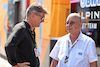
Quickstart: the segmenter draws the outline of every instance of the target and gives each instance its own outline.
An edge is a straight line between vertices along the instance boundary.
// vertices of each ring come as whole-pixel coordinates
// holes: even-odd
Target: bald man
[[[55,45],[53,49],[50,54],[50,57],[53,58],[51,65],[51,67],[97,67],[98,56],[97,55],[96,50],[95,43],[93,39],[85,35],[81,32],[82,23],[80,15],[76,13],[72,13],[67,17],[66,22],[66,29],[68,33],[68,34],[60,38],[59,39]]]

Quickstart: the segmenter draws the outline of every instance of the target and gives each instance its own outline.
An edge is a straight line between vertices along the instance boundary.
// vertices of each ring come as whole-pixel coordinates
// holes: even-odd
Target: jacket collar
[[[24,20],[23,22],[25,23],[27,29],[30,29],[30,25],[27,23],[28,22]]]

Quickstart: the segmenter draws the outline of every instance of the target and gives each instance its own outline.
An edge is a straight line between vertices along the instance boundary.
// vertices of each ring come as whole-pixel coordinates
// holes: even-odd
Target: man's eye
[[[64,23],[66,24],[70,23],[68,22]]]
[[[70,22],[73,24],[76,22],[72,21]]]

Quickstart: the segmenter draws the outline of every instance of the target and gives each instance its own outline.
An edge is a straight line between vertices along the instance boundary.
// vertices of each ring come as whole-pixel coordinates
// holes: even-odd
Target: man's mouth
[[[72,28],[67,28],[67,30],[72,30]]]

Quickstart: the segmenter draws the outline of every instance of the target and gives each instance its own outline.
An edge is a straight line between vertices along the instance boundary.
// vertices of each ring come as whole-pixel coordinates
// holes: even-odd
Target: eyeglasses
[[[35,13],[36,15],[41,17],[41,20],[44,20],[44,17],[37,13]]]
[[[72,20],[69,24],[68,20],[67,22],[64,23],[67,24],[68,26],[68,24],[72,25],[76,23],[73,21]]]

